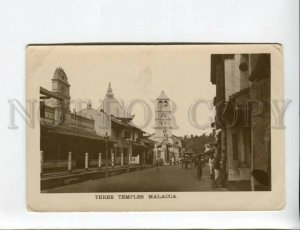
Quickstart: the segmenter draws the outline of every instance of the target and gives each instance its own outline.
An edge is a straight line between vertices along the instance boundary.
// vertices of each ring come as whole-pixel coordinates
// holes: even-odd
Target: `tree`
[[[191,136],[189,138],[188,135],[185,135],[184,137],[183,144],[187,152],[200,153],[204,152],[205,148],[204,145],[210,143],[214,143],[215,141],[215,139],[213,135],[206,135],[204,134],[200,136],[189,135]]]

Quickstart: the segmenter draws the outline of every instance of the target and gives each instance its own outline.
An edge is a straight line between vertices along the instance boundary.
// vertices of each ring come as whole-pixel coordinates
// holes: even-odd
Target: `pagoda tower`
[[[156,98],[155,109],[155,140],[160,143],[161,142],[172,143],[172,135],[171,116],[171,111],[170,100],[165,94],[163,90],[157,99]]]

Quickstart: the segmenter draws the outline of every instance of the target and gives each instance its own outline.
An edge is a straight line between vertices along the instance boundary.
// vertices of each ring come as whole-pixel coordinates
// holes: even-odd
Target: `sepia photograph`
[[[0,7],[1,61],[1,150],[0,229],[275,229],[299,229],[299,4],[299,0],[263,0],[241,1],[206,0],[164,1],[157,0],[113,1],[64,1],[15,0],[3,2]]]
[[[97,193],[96,199],[115,199],[114,194],[121,193],[117,199],[129,198],[132,192],[134,199],[177,199],[179,194],[194,192],[218,193],[272,191],[271,110],[271,52],[207,52],[207,46],[195,45],[150,45],[43,46],[32,46],[28,48],[29,62],[31,53],[36,59],[27,67],[31,71],[35,68],[33,77],[38,78],[39,109],[39,155],[38,175],[41,194],[72,194]]]

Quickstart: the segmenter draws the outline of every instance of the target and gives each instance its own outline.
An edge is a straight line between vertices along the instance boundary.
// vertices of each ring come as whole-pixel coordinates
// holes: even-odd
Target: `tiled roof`
[[[140,129],[140,128],[135,125],[131,123],[126,123],[119,120],[117,118],[111,117],[111,121],[116,123],[117,124],[127,127],[137,129],[144,133],[146,132]]]

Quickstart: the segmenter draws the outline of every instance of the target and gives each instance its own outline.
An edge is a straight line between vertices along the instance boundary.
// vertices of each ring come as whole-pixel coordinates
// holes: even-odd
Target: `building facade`
[[[214,100],[214,104],[216,108],[216,115],[215,128],[218,132],[219,137],[217,151],[220,156],[223,173],[223,178],[227,178],[227,185],[229,189],[236,190],[267,190],[271,190],[271,173],[270,164],[271,160],[270,143],[270,80],[270,54],[236,54],[234,55],[212,55],[211,60],[211,82],[216,85],[216,96]],[[258,170],[265,174],[270,179],[262,185],[250,175],[252,172]]]
[[[96,135],[94,127],[94,120],[81,116],[75,112],[70,112],[70,87],[67,76],[62,68],[57,68],[54,73],[52,80],[52,90],[48,90],[44,88],[40,87],[40,139],[41,161],[41,173],[49,172],[62,171],[77,169],[83,169],[91,167],[98,167],[102,165],[101,159],[104,157],[104,153],[107,145],[110,149],[114,144],[109,140],[107,144],[103,137]]]
[[[40,129],[41,173],[55,172],[94,168],[100,168],[104,166],[122,166],[134,164],[153,164],[154,148],[154,143],[145,136],[143,131],[132,123],[133,116],[126,114],[125,111],[113,94],[110,83],[100,110],[93,109],[91,103],[87,103],[86,108],[78,112],[70,110],[70,86],[67,75],[62,68],[57,68],[54,73],[52,80],[52,88],[50,91],[40,86]]]

